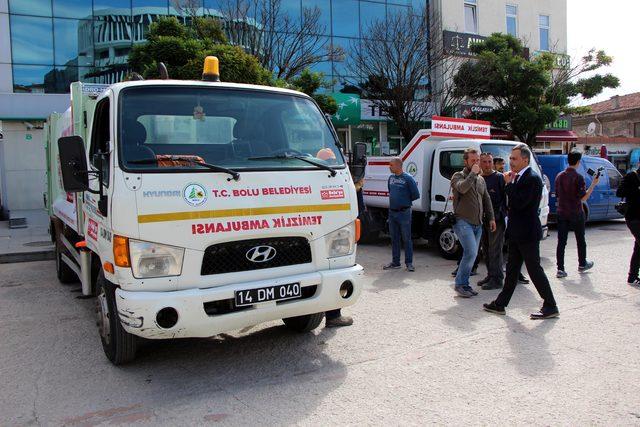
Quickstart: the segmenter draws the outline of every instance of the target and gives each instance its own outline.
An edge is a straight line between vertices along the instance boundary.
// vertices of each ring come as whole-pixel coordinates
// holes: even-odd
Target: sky
[[[581,100],[577,101],[576,105],[583,105],[605,100],[614,95],[623,95],[640,91],[640,23],[640,1],[634,0],[609,0],[605,2],[601,0],[567,0],[568,12],[568,53],[573,59],[578,58],[591,48],[604,49],[614,60],[612,65],[600,72],[609,72],[620,78],[620,86],[616,89],[606,90],[599,96],[585,102]]]

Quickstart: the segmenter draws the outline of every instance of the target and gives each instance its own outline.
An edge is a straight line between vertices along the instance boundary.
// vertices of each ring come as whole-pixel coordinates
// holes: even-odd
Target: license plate
[[[292,283],[261,288],[238,291],[235,292],[235,304],[237,307],[251,305],[264,302],[273,301],[279,301],[297,298],[301,297],[301,287],[299,283]]]

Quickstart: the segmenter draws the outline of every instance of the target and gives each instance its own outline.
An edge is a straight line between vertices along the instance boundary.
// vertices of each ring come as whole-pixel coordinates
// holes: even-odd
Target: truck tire
[[[449,260],[455,260],[459,259],[462,253],[462,248],[460,243],[455,235],[452,227],[443,227],[439,229],[437,236],[436,244],[442,257]]]
[[[125,331],[121,324],[117,311],[115,296],[115,292],[116,286],[107,280],[101,270],[99,273],[97,281],[97,289],[98,293],[96,301],[97,324],[104,352],[108,359],[115,365],[120,365],[134,360],[137,348],[137,337]]]
[[[284,318],[283,321],[288,328],[297,332],[309,332],[315,329],[319,326],[322,321],[324,317],[324,313],[316,313],[312,314],[288,318]]]
[[[79,280],[76,274],[62,259],[62,251],[61,246],[57,241],[54,246],[55,256],[56,274],[59,281],[64,284],[74,283],[79,281]]]

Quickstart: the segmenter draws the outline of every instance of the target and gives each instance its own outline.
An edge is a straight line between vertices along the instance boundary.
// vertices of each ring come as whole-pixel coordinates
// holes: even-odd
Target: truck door
[[[464,149],[460,148],[449,148],[443,147],[437,149],[434,154],[431,184],[431,211],[438,212],[445,212],[445,204],[448,211],[452,210],[452,203],[451,199],[447,204],[447,199],[450,195],[450,180],[454,173],[461,171],[464,167]]]
[[[622,216],[616,211],[615,206],[620,200],[620,198],[616,196],[616,192],[619,186],[622,179],[622,176],[618,170],[614,168],[608,167],[606,169],[606,175],[609,181],[608,190],[608,199],[607,218],[618,218]]]
[[[589,211],[588,218],[590,220],[600,220],[606,218],[608,203],[608,180],[606,170],[601,177],[599,182],[595,187],[587,203]],[[593,161],[587,157],[583,157],[584,166],[585,170],[585,181],[587,188],[591,185],[592,177],[586,173],[586,171],[590,168],[596,171],[599,166],[603,166],[601,163]]]
[[[102,171],[101,182],[97,177],[89,179],[89,188],[96,193],[88,192],[84,192],[85,212],[85,224],[83,228],[88,241],[97,241],[98,227],[100,223],[105,227],[108,214],[108,210],[105,203],[111,178],[110,176],[111,146],[110,99],[106,98],[99,102],[96,106],[93,123],[91,131],[89,148],[88,152],[89,160],[89,169],[95,172]],[[104,195],[103,202],[101,204],[101,197],[98,193],[101,187]]]

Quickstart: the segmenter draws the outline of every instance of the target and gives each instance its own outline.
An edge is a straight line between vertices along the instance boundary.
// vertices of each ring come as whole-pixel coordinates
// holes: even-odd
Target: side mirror
[[[359,142],[361,143],[356,143],[354,149],[354,163],[357,164],[366,164],[366,160],[367,146],[365,143]]]
[[[89,190],[88,177],[88,170],[84,143],[81,137],[77,136],[70,136],[58,139],[58,146],[60,161],[60,165],[64,190],[67,192],[83,192]]]

